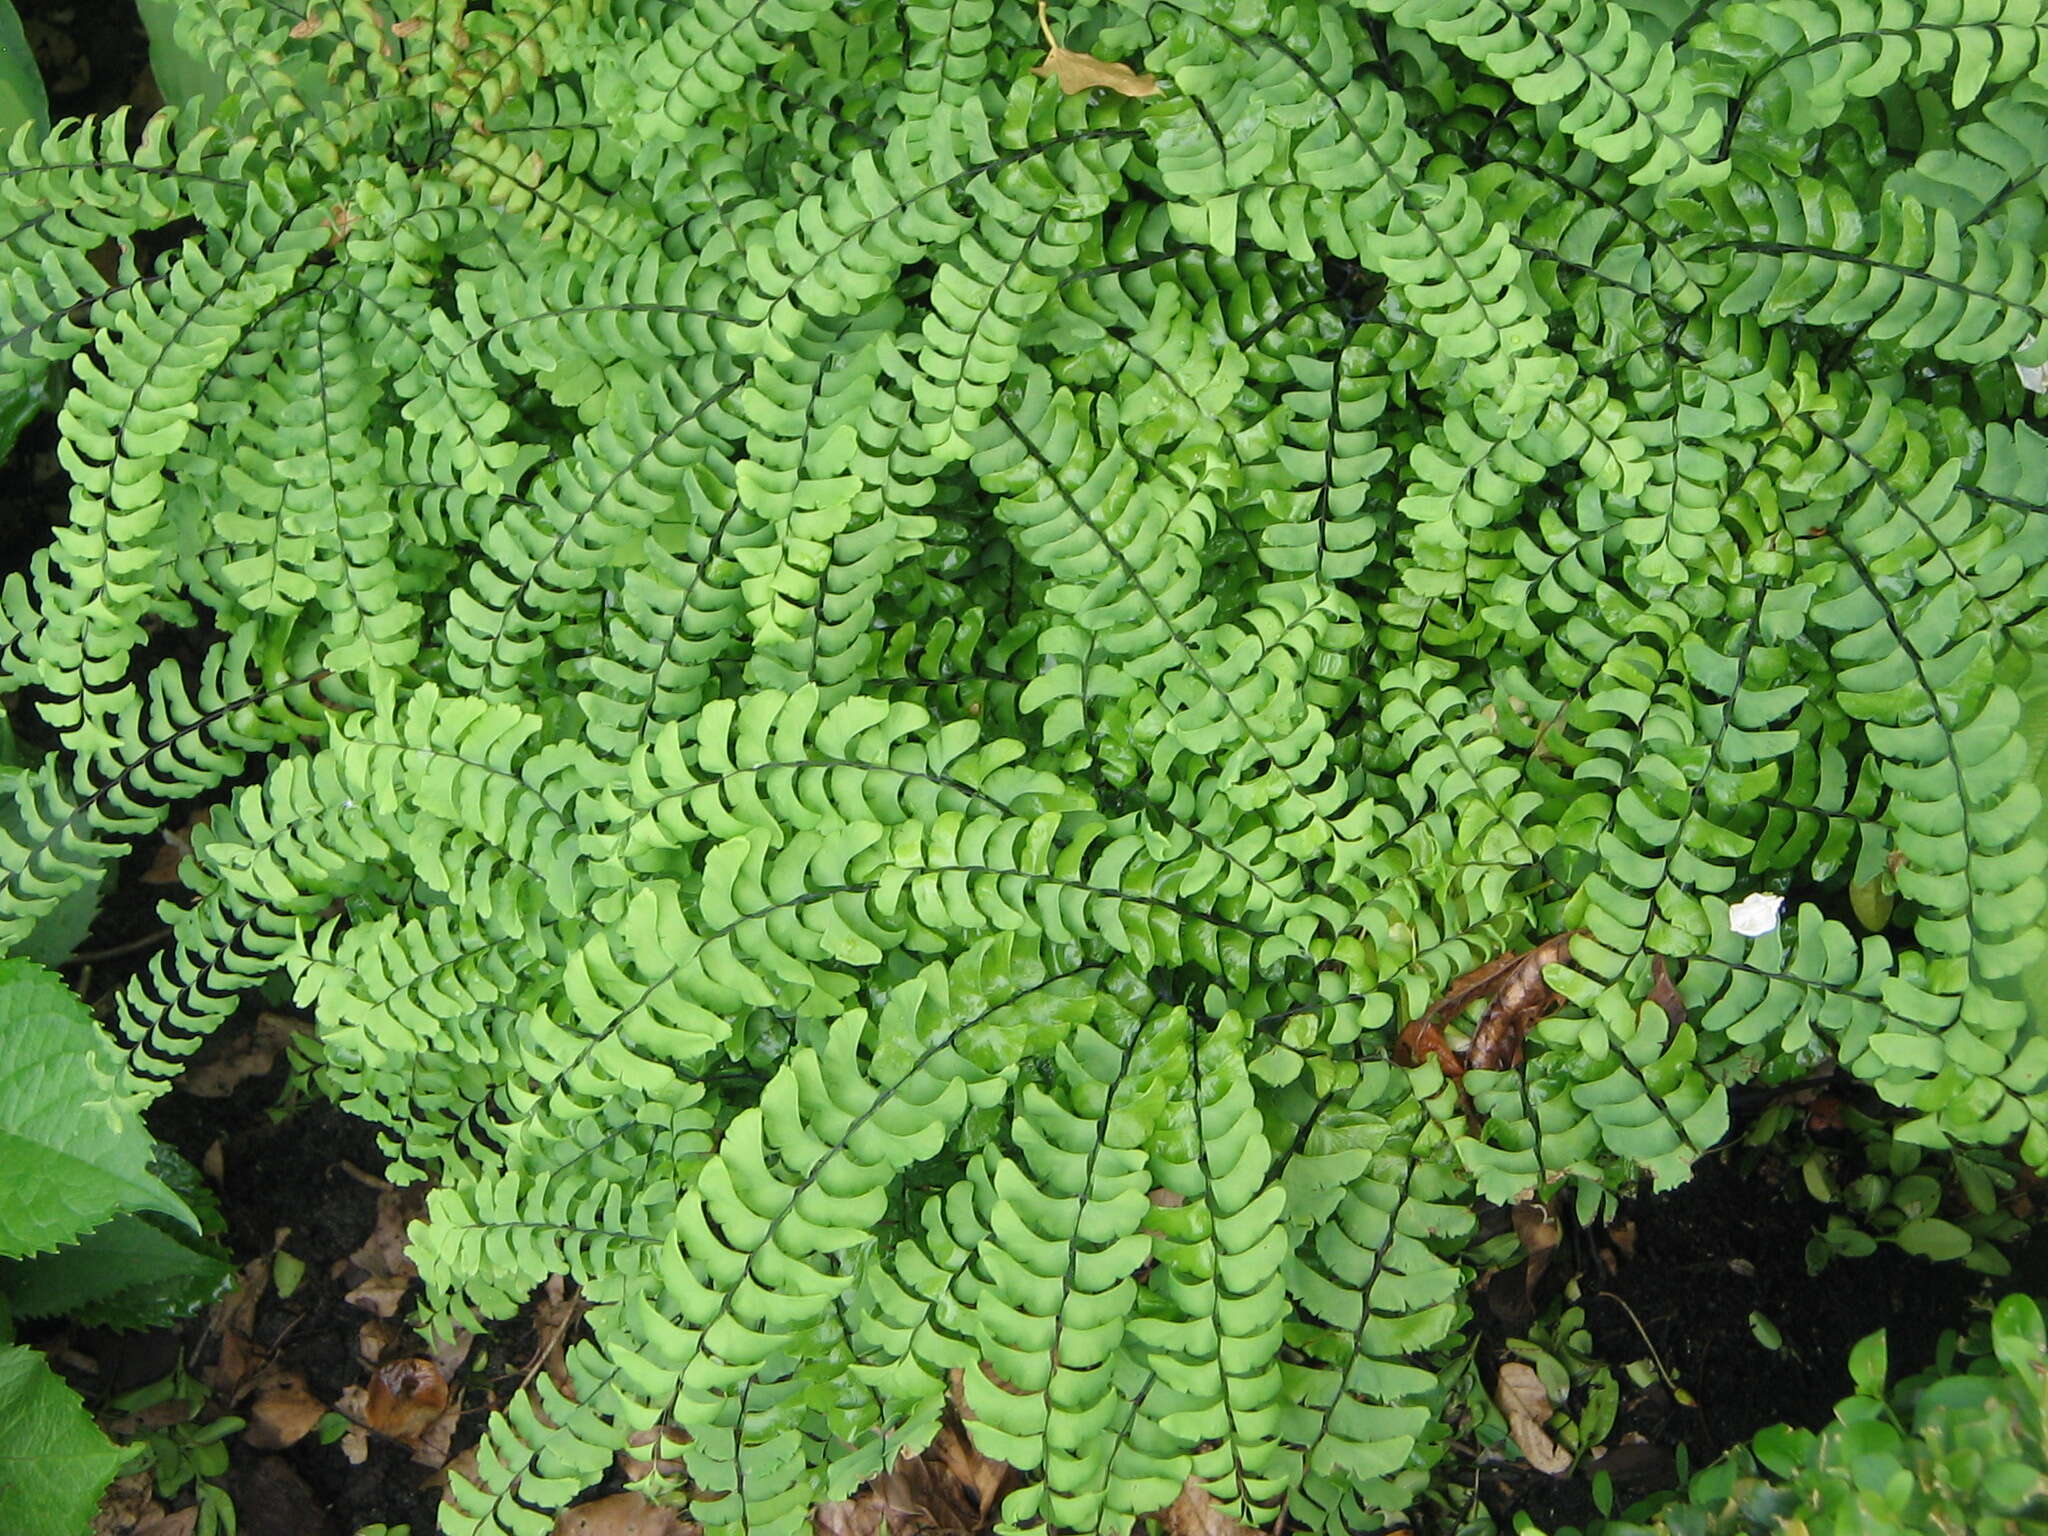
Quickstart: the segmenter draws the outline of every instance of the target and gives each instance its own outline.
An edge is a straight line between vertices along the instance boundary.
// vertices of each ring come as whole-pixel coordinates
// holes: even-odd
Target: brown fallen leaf
[[[433,1343],[430,1352],[432,1360],[451,1381],[467,1361],[476,1341],[476,1335],[460,1328],[454,1330],[448,1339]]]
[[[459,1481],[474,1485],[479,1478],[477,1445],[471,1445],[451,1458],[440,1468],[423,1477],[421,1483],[422,1488],[440,1488],[441,1503],[454,1503],[453,1486]]]
[[[1665,1012],[1672,1030],[1677,1030],[1687,1022],[1688,1010],[1671,976],[1666,960],[1660,955],[1653,957],[1653,984],[1649,1000],[1658,1004]]]
[[[411,1277],[399,1275],[375,1275],[351,1288],[343,1298],[349,1304],[369,1312],[379,1318],[387,1319],[395,1317],[411,1284]]]
[[[1547,1424],[1554,1408],[1534,1368],[1520,1361],[1509,1361],[1500,1366],[1492,1397],[1507,1419],[1510,1435],[1532,1467],[1555,1477],[1569,1470],[1574,1458],[1549,1435]]]
[[[359,1326],[357,1337],[357,1356],[362,1365],[373,1368],[398,1353],[396,1346],[407,1330],[397,1323],[381,1318],[373,1318]]]
[[[657,1474],[664,1479],[681,1479],[687,1475],[687,1470],[679,1456],[662,1453],[684,1437],[680,1431],[654,1428],[634,1432],[628,1436],[628,1451],[620,1455],[619,1463],[629,1481],[638,1481]],[[633,1453],[645,1451],[654,1447],[656,1454],[651,1458]]]
[[[1533,1305],[1535,1289],[1546,1271],[1561,1237],[1561,1227],[1555,1205],[1531,1201],[1517,1202],[1511,1212],[1512,1224],[1525,1253],[1523,1280],[1524,1298]]]
[[[92,1536],[130,1536],[141,1523],[161,1516],[163,1511],[153,1496],[155,1478],[153,1469],[146,1469],[117,1477],[102,1495],[92,1524]]]
[[[296,1371],[269,1373],[255,1385],[253,1398],[246,1411],[247,1423],[242,1439],[259,1450],[279,1450],[292,1446],[313,1430],[328,1410],[327,1405],[312,1394],[302,1374]]]
[[[400,1189],[386,1186],[379,1196],[374,1227],[366,1241],[349,1255],[349,1262],[373,1276],[402,1276],[409,1279],[417,1276],[417,1269],[409,1254],[409,1228],[413,1222],[423,1220],[425,1215],[425,1187],[418,1185]]]
[[[1148,97],[1161,93],[1154,75],[1137,73],[1125,64],[1106,62],[1084,52],[1068,51],[1053,36],[1046,13],[1046,0],[1038,0],[1038,19],[1048,47],[1046,59],[1032,68],[1032,73],[1043,79],[1056,79],[1064,93],[1069,95],[1100,87],[1133,97]]]
[[[351,1304],[385,1319],[395,1316],[412,1281],[418,1276],[409,1252],[409,1226],[425,1217],[425,1186],[400,1189],[386,1185],[380,1192],[372,1234],[336,1269],[351,1268],[365,1276],[348,1290],[345,1299]]]
[[[1467,1069],[1508,1070],[1520,1064],[1527,1035],[1534,1026],[1563,1002],[1563,998],[1542,978],[1546,965],[1569,963],[1572,933],[1560,934],[1517,957],[1493,987],[1493,1001],[1473,1035],[1465,1057]]]
[[[256,1311],[270,1284],[271,1256],[263,1255],[245,1265],[236,1288],[215,1304],[210,1327],[221,1342],[216,1360],[202,1372],[212,1390],[232,1400],[240,1395],[245,1383],[262,1362],[263,1352],[254,1342]]]
[[[295,1036],[309,1035],[314,1027],[309,1021],[267,1011],[259,1016],[254,1025],[228,1038],[203,1059],[179,1074],[174,1087],[198,1098],[215,1099],[228,1097],[242,1082],[270,1073]]]
[[[1434,1056],[1455,1082],[1468,1070],[1505,1070],[1520,1064],[1527,1033],[1564,1000],[1542,979],[1545,965],[1569,962],[1569,945],[1576,931],[1560,934],[1527,951],[1501,956],[1459,976],[1436,1003],[1402,1030],[1393,1051],[1397,1064],[1412,1067]],[[1445,1025],[1456,1021],[1470,1005],[1485,998],[1489,1004],[1462,1055],[1454,1050],[1442,1032]]]
[[[200,1506],[196,1504],[171,1513],[160,1510],[131,1527],[126,1536],[194,1536],[201,1512]]]
[[[369,1433],[360,1423],[353,1421],[337,1442],[345,1459],[353,1466],[361,1466],[367,1461],[369,1454]],[[336,1407],[338,1412],[361,1411],[363,1388],[352,1387],[345,1390]]]
[[[191,853],[193,829],[208,825],[212,807],[202,807],[176,828],[165,828],[161,834],[161,843],[148,868],[138,878],[145,884],[166,885],[182,883],[181,866],[185,858]]]
[[[882,1500],[869,1496],[869,1490],[864,1490],[853,1498],[819,1503],[812,1510],[812,1536],[882,1536],[885,1512]]]
[[[454,1435],[460,1424],[462,1410],[459,1396],[451,1393],[448,1404],[441,1414],[417,1436],[412,1448],[410,1459],[414,1464],[429,1468],[439,1468],[445,1465],[451,1452]]]
[[[403,1443],[414,1443],[448,1408],[450,1393],[446,1377],[430,1358],[408,1357],[383,1364],[373,1374],[367,1392],[362,1421],[367,1429]]]
[[[1190,1476],[1172,1504],[1153,1517],[1167,1536],[1255,1536],[1254,1529],[1224,1512],[1207,1490],[1195,1477]]]
[[[889,1536],[923,1536],[927,1533],[977,1532],[983,1528],[982,1516],[972,1495],[939,1467],[922,1456],[900,1456],[894,1468],[869,1482],[854,1498],[818,1506],[813,1513],[814,1536],[876,1536],[885,1529]]]
[[[935,1462],[971,1495],[977,1507],[983,1525],[990,1523],[1003,1500],[1022,1480],[1009,1463],[986,1456],[974,1447],[962,1427],[950,1422],[943,1426],[925,1455],[926,1460]]]
[[[567,1396],[574,1396],[573,1384],[565,1362],[566,1347],[571,1333],[587,1306],[580,1292],[561,1275],[550,1275],[534,1305],[532,1322],[535,1333],[540,1342],[535,1356],[521,1376],[522,1388],[540,1368],[545,1370],[554,1386]]]
[[[625,1491],[563,1510],[556,1519],[551,1536],[693,1536],[700,1529],[678,1511],[653,1504],[640,1493]]]

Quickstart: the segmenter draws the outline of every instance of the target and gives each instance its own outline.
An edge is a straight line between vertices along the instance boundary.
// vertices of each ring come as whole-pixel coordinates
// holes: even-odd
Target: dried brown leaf
[[[414,1464],[429,1468],[439,1468],[445,1465],[450,1455],[454,1434],[459,1426],[462,1413],[459,1396],[451,1392],[449,1401],[444,1411],[415,1438],[410,1459]]]
[[[1510,1213],[1513,1227],[1526,1255],[1523,1267],[1524,1297],[1533,1304],[1535,1289],[1549,1266],[1561,1236],[1561,1225],[1554,1205],[1531,1201],[1517,1202]]]
[[[679,1430],[654,1428],[634,1432],[628,1436],[628,1451],[620,1454],[619,1462],[629,1481],[638,1481],[653,1475],[676,1479],[686,1476],[686,1469],[679,1456],[663,1452],[686,1437]],[[653,1458],[634,1454],[651,1448],[655,1451]]]
[[[263,1353],[253,1341],[257,1308],[270,1285],[271,1261],[267,1254],[245,1264],[236,1288],[215,1304],[210,1327],[221,1342],[216,1360],[202,1372],[209,1387],[231,1400],[239,1395],[247,1381],[261,1363]]]
[[[447,1340],[434,1344],[430,1351],[431,1359],[451,1381],[466,1363],[476,1341],[476,1335],[466,1330],[456,1329]]]
[[[963,1427],[949,1419],[923,1454],[900,1454],[892,1469],[871,1481],[852,1498],[818,1506],[813,1513],[813,1536],[955,1536],[986,1531],[993,1523],[997,1509],[1018,1480],[1009,1464],[984,1456],[974,1448]]]
[[[1433,1056],[1455,1082],[1469,1069],[1504,1070],[1520,1064],[1526,1034],[1563,1000],[1542,978],[1545,965],[1568,962],[1571,932],[1555,936],[1530,950],[1495,958],[1457,978],[1438,1001],[1401,1031],[1393,1053],[1397,1064],[1412,1067]],[[1442,1030],[1482,998],[1489,1003],[1462,1056],[1452,1048]]]
[[[1087,53],[1066,50],[1054,37],[1047,19],[1045,0],[1038,0],[1038,18],[1049,49],[1045,60],[1032,68],[1032,73],[1043,79],[1055,79],[1067,95],[1099,87],[1132,97],[1147,97],[1159,94],[1160,88],[1154,75],[1136,73],[1126,64],[1103,61]]]
[[[310,1022],[287,1015],[267,1012],[260,1015],[253,1026],[229,1038],[207,1057],[180,1073],[175,1083],[176,1089],[200,1098],[215,1099],[228,1097],[244,1081],[270,1073],[294,1036],[309,1034],[313,1027]]]
[[[1542,977],[1545,965],[1568,963],[1571,934],[1561,934],[1522,954],[1499,977],[1491,1005],[1473,1035],[1465,1057],[1467,1069],[1508,1070],[1520,1064],[1527,1035],[1534,1026],[1564,1001]]]
[[[422,1487],[440,1486],[443,1504],[453,1502],[452,1487],[458,1480],[473,1484],[479,1479],[477,1445],[471,1445],[447,1461],[442,1467],[422,1479]]]
[[[139,877],[144,884],[167,885],[182,883],[181,865],[191,851],[192,831],[208,824],[212,807],[203,807],[176,828],[165,828],[161,834],[161,843],[148,868]]]
[[[201,1512],[200,1506],[195,1504],[176,1512],[157,1511],[132,1527],[127,1536],[194,1536]]]
[[[1191,1475],[1174,1502],[1154,1517],[1166,1536],[1254,1536],[1254,1529],[1224,1512],[1202,1484]]]
[[[394,1355],[398,1341],[408,1332],[401,1325],[383,1318],[373,1318],[359,1326],[357,1337],[357,1355],[362,1364],[373,1368]]]
[[[408,1253],[410,1224],[425,1219],[425,1187],[420,1185],[397,1190],[387,1186],[379,1195],[375,1224],[369,1238],[349,1256],[350,1262],[370,1275],[416,1277],[417,1269]]]
[[[547,1372],[552,1383],[566,1395],[573,1396],[573,1383],[565,1363],[566,1348],[574,1328],[587,1306],[579,1291],[561,1275],[548,1277],[534,1306],[533,1325],[540,1344],[538,1357],[525,1374],[529,1380],[536,1367]]]
[[[362,1385],[356,1385],[345,1389],[335,1405],[336,1410],[350,1420],[350,1426],[344,1433],[338,1443],[345,1458],[350,1464],[360,1466],[367,1460],[369,1452],[369,1433],[363,1423],[367,1410],[367,1391]]]
[[[853,1498],[820,1503],[812,1511],[812,1536],[881,1536],[885,1508],[881,1500],[864,1491]]]
[[[1686,1022],[1688,1014],[1687,1007],[1671,976],[1665,959],[1660,955],[1653,958],[1653,984],[1649,999],[1664,1010],[1672,1030],[1680,1029]]]
[[[675,1510],[655,1505],[639,1493],[625,1491],[564,1510],[557,1517],[551,1536],[692,1536],[700,1529]]]
[[[376,1275],[351,1288],[344,1298],[349,1304],[371,1313],[380,1318],[396,1317],[411,1282],[410,1278],[402,1275]]]
[[[250,1446],[263,1450],[281,1450],[298,1442],[314,1429],[329,1408],[311,1392],[302,1374],[296,1371],[268,1373],[255,1387],[254,1396],[246,1411],[247,1424],[242,1437]]]
[[[1492,1397],[1507,1419],[1510,1435],[1532,1467],[1556,1477],[1570,1469],[1573,1457],[1551,1437],[1546,1426],[1554,1407],[1534,1368],[1520,1361],[1508,1361],[1500,1367]]]
[[[131,1536],[139,1525],[164,1513],[153,1497],[155,1482],[153,1470],[147,1468],[116,1478],[102,1495],[94,1517],[91,1536]]]
[[[1003,1499],[1017,1483],[1018,1478],[1010,1464],[984,1455],[974,1447],[962,1428],[950,1423],[942,1428],[925,1455],[925,1460],[934,1461],[972,1496],[983,1524],[991,1519]]]

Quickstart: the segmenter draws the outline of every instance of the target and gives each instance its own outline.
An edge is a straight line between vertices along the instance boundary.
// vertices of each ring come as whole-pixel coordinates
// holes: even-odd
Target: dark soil
[[[1645,1495],[1682,1485],[1684,1477],[1775,1422],[1818,1429],[1852,1388],[1845,1365],[1850,1347],[1877,1329],[1886,1330],[1892,1381],[1932,1365],[1943,1332],[1967,1326],[1973,1297],[2023,1286],[2029,1273],[2048,1269],[2048,1245],[2036,1240],[2018,1258],[2015,1277],[1995,1283],[1957,1263],[1937,1264],[1884,1245],[1866,1259],[1838,1259],[1815,1276],[1806,1267],[1807,1241],[1825,1224],[1826,1210],[1799,1187],[1783,1188],[1764,1174],[1744,1175],[1736,1151],[1704,1158],[1689,1183],[1668,1194],[1627,1199],[1607,1229],[1572,1234],[1572,1256],[1554,1262],[1545,1283],[1554,1294],[1574,1272],[1596,1355],[1616,1368],[1624,1392],[1603,1460],[1566,1477],[1548,1477],[1517,1461],[1473,1463],[1463,1475],[1505,1529],[1518,1509],[1551,1531],[1596,1520],[1592,1474],[1604,1468],[1612,1480],[1617,1510]],[[1486,1337],[1482,1357],[1497,1364],[1506,1338],[1524,1333],[1522,1324],[1481,1297],[1474,1322]],[[1651,1347],[1674,1382],[1696,1401],[1687,1407],[1658,1379],[1637,1390],[1618,1372],[1622,1363],[1649,1358]],[[1761,1314],[1780,1331],[1783,1348],[1766,1348],[1752,1327],[1751,1314]]]
[[[15,0],[15,7],[44,81],[52,121],[74,116],[105,114],[123,105],[153,106],[154,86],[149,80],[148,38],[132,0]]]
[[[203,1100],[173,1091],[153,1105],[148,1120],[159,1137],[196,1162],[218,1143],[221,1174],[216,1186],[228,1230],[224,1238],[238,1264],[271,1252],[281,1231],[287,1251],[305,1262],[304,1279],[289,1300],[269,1294],[258,1311],[254,1340],[285,1367],[303,1374],[313,1395],[330,1404],[368,1373],[357,1352],[357,1330],[370,1316],[344,1301],[352,1282],[346,1258],[369,1237],[376,1221],[379,1191],[343,1168],[344,1162],[372,1176],[385,1165],[370,1125],[320,1100],[308,1101],[274,1122],[268,1110],[283,1086],[283,1066],[266,1077],[250,1080],[226,1100]],[[377,1521],[431,1533],[440,1496],[430,1470],[414,1464],[406,1447],[372,1438],[368,1460],[352,1467],[339,1448],[309,1436],[278,1454],[259,1452],[234,1439],[228,1486],[237,1497],[244,1536],[295,1536],[323,1518],[340,1534]],[[204,1352],[202,1319],[182,1331],[187,1347]],[[520,1344],[521,1327],[508,1327],[501,1362]],[[272,1508],[296,1523],[265,1527],[256,1523]],[[484,1417],[478,1413],[455,1444],[474,1442]]]

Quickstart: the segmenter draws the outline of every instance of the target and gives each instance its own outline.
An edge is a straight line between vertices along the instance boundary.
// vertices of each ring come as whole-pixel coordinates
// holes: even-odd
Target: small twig
[[[568,1329],[581,1317],[584,1310],[580,1296],[576,1303],[570,1307],[537,1349],[506,1401],[512,1402],[525,1391]]]
[[[1038,0],[1037,9],[1038,20],[1049,50],[1057,51],[1060,46],[1054,37],[1049,25],[1046,0]]]
[[[1613,1292],[1603,1290],[1595,1294],[1611,1300],[1621,1307],[1635,1328],[1648,1350],[1652,1363],[1664,1385],[1672,1394],[1675,1401],[1684,1406],[1698,1408],[1698,1402],[1689,1391],[1679,1386],[1665,1367],[1645,1328],[1629,1303]]]
[[[173,936],[174,930],[168,926],[157,931],[128,941],[94,950],[74,953],[65,964],[92,964],[120,958],[161,944]]]

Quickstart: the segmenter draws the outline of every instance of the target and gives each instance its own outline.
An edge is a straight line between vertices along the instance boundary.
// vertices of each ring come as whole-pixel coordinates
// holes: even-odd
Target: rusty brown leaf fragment
[[[1453,1080],[1461,1079],[1466,1070],[1505,1070],[1520,1064],[1527,1033],[1564,1000],[1542,979],[1545,965],[1568,962],[1573,931],[1555,936],[1530,950],[1499,957],[1458,977],[1438,1002],[1403,1030],[1395,1046],[1395,1060],[1403,1066],[1415,1066],[1434,1056]],[[1482,999],[1491,999],[1462,1056],[1454,1050],[1443,1033],[1444,1026],[1458,1019],[1470,1005]]]
[[[1687,1018],[1687,1008],[1672,978],[1664,956],[1653,956],[1653,984],[1649,999],[1664,1009],[1673,1031],[1683,1026]]]

